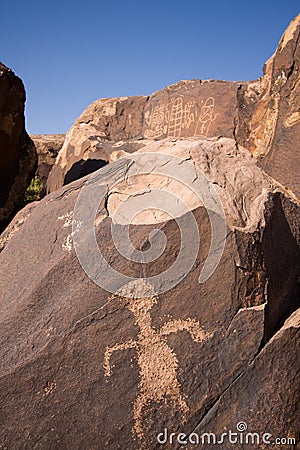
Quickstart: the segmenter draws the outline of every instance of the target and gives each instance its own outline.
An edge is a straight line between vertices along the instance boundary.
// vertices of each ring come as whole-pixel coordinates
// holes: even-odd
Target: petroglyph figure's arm
[[[163,325],[160,331],[160,335],[166,335],[180,331],[188,331],[195,342],[201,342],[211,336],[211,334],[207,333],[200,327],[199,322],[195,319],[189,318],[185,320],[178,319],[169,321]]]
[[[111,371],[110,360],[111,356],[114,352],[119,350],[123,350],[136,347],[136,341],[130,340],[126,342],[121,344],[116,344],[112,347],[107,347],[104,354],[104,359],[103,363],[104,373],[107,378],[111,375]]]

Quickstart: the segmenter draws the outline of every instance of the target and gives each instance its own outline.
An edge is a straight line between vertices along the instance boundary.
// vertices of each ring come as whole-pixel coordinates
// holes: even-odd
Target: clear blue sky
[[[103,97],[149,94],[179,80],[197,78],[206,79],[247,80],[259,77],[264,63],[273,53],[282,34],[289,23],[299,12],[299,0],[214,0],[151,0],[109,0],[69,1],[18,0],[14,1],[2,1],[0,7],[1,30],[0,51],[0,61],[10,67],[22,78],[27,91],[26,114],[26,128],[31,133],[64,133],[88,104],[97,99]]]

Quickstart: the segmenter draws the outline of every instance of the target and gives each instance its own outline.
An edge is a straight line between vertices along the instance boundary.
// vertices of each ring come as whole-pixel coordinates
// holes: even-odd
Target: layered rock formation
[[[59,448],[130,449],[179,448],[178,433],[235,431],[238,422],[246,421],[249,431],[299,439],[296,411],[299,375],[295,361],[295,352],[299,336],[299,320],[297,315],[289,316],[298,306],[300,265],[299,244],[300,207],[258,167],[248,150],[236,147],[236,141],[228,138],[160,140],[132,155],[130,160],[122,158],[104,167],[94,174],[65,186],[37,203],[31,204],[18,214],[2,236],[0,259],[1,352],[0,385],[1,420],[0,441],[3,448]],[[208,193],[215,189],[222,202],[226,217],[225,238],[217,240],[213,256],[224,246],[224,251],[215,270],[203,284],[198,281],[208,258],[214,238],[210,221],[216,220],[218,231],[222,225],[213,201],[206,209],[206,198],[194,197],[200,170],[210,181]],[[162,230],[167,239],[164,251],[146,264],[121,255],[122,247],[117,248],[111,234],[113,220],[121,237],[127,223],[126,213],[137,206],[141,207],[130,229],[132,245],[146,254],[160,247]],[[185,202],[193,212],[200,240],[199,251],[196,246],[196,236],[189,232],[187,218],[190,213],[180,215],[180,202]],[[94,224],[98,246],[109,266],[100,265],[91,245],[90,232],[83,220]],[[86,275],[76,255],[80,249],[86,251],[93,275],[101,280],[96,284]],[[172,288],[164,291],[167,270],[179,258],[179,269],[166,281],[175,282]],[[196,247],[196,254],[190,270],[181,277],[180,270]],[[157,440],[166,429],[175,436],[162,447]],[[133,280],[118,287],[118,277],[111,268]],[[91,197],[82,198],[82,188],[88,178]],[[162,212],[161,201],[165,192],[173,194],[175,199],[166,201]],[[141,211],[150,205],[154,198],[158,211]],[[180,258],[180,244],[187,230],[188,238]],[[193,177],[186,183],[187,163],[191,169]],[[124,200],[125,210],[118,215],[118,206]],[[162,213],[175,211],[179,213],[165,218]],[[159,283],[152,281],[162,273]],[[95,201],[100,205],[93,211]],[[241,443],[238,448],[249,448]]]
[[[37,161],[37,157],[34,145],[25,130],[24,114],[25,92],[22,81],[8,68],[0,62],[0,232],[5,227],[20,202],[29,183],[35,172]]]
[[[61,148],[62,148],[65,137],[65,134],[56,134],[52,135],[48,134],[43,134],[39,135],[30,135],[30,137],[33,141],[35,145],[38,157],[38,164],[36,174],[43,186],[45,193],[46,191],[46,185],[49,174],[55,162],[57,156]]]

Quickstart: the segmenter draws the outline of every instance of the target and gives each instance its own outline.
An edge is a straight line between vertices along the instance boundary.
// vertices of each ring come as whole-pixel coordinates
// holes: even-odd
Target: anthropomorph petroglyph
[[[123,300],[126,302],[126,307],[132,312],[139,327],[139,332],[136,340],[131,339],[125,342],[116,344],[114,346],[105,348],[104,361],[103,365],[106,378],[112,375],[112,369],[110,363],[111,356],[115,351],[130,349],[134,348],[137,353],[137,361],[139,368],[140,379],[139,386],[139,394],[134,403],[133,417],[134,419],[134,431],[142,443],[144,437],[143,428],[143,415],[151,402],[159,403],[163,401],[166,403],[170,402],[173,407],[182,413],[182,417],[184,422],[186,414],[189,410],[188,406],[180,391],[180,385],[177,379],[177,375],[178,361],[175,352],[168,346],[165,336],[181,331],[187,331],[195,342],[201,342],[211,336],[201,328],[198,321],[190,318],[186,319],[169,320],[158,330],[152,327],[150,314],[150,310],[157,301],[157,297],[153,294],[143,298],[133,298],[127,297],[122,293]],[[139,280],[135,280],[141,283],[146,283],[145,281]]]
[[[214,98],[213,97],[209,97],[209,99],[208,97],[203,105],[202,105],[199,117],[196,127],[194,136],[206,137],[208,136],[209,130],[212,122],[216,119],[217,115],[218,114],[214,114],[215,102]]]

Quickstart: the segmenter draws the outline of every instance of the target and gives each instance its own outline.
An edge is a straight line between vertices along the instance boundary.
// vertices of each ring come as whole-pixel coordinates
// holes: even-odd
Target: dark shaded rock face
[[[8,222],[22,198],[27,187],[35,171],[37,160],[36,152],[33,143],[25,131],[24,116],[25,91],[22,81],[7,67],[0,63],[0,230],[2,230]]]
[[[46,185],[49,174],[59,152],[62,147],[65,138],[65,134],[55,134],[53,135],[46,134],[42,135],[30,135],[30,137],[33,141],[35,145],[38,157],[38,164],[36,174],[41,182],[46,193]]]
[[[143,191],[143,204],[155,189],[170,189],[176,197],[183,196],[188,203],[189,197],[167,177],[164,184],[154,176],[158,163],[157,157],[147,168],[148,176],[139,175],[131,185],[124,158],[105,166],[92,176],[76,181],[47,196],[39,203],[30,204],[18,214],[1,237],[0,276],[1,339],[0,392],[1,418],[0,441],[3,448],[70,449],[132,449],[179,448],[178,434],[213,432],[219,436],[226,430],[235,431],[238,422],[245,421],[250,432],[269,433],[274,437],[298,437],[299,374],[296,352],[299,347],[299,317],[291,314],[299,305],[299,276],[300,270],[299,237],[300,207],[275,186],[245,149],[237,149],[234,139],[194,139],[162,140],[140,150],[178,156],[206,175],[216,188],[226,213],[227,235],[223,255],[214,273],[205,283],[199,285],[198,278],[210,249],[211,229],[208,213],[201,203],[194,203],[192,208],[202,241],[193,266],[184,279],[169,291],[158,293],[151,289],[150,277],[165,271],[178,256],[181,234],[175,219],[161,221],[158,215],[141,214],[130,230],[134,247],[147,251],[149,247],[149,232],[162,229],[168,239],[165,250],[158,259],[144,265],[121,256],[112,240],[111,227],[113,212],[120,198],[137,199],[132,190]],[[84,272],[75,254],[73,238],[82,225],[73,216],[75,203],[87,178],[94,187],[106,186],[115,179],[116,186],[107,189],[105,199],[100,205],[94,222],[98,245],[106,260],[119,272],[138,279],[113,294],[96,285]],[[160,445],[156,437],[168,429],[167,444]],[[109,281],[112,273],[108,270],[100,275]],[[225,440],[224,449],[234,448]],[[152,241],[154,248],[158,238],[156,234]],[[242,443],[235,448],[249,448]],[[261,444],[253,448],[266,448]]]
[[[66,175],[64,181],[64,185],[68,184],[89,174],[94,172],[107,164],[107,161],[105,161],[98,159],[90,159],[86,160],[83,160],[79,161],[74,164]]]

